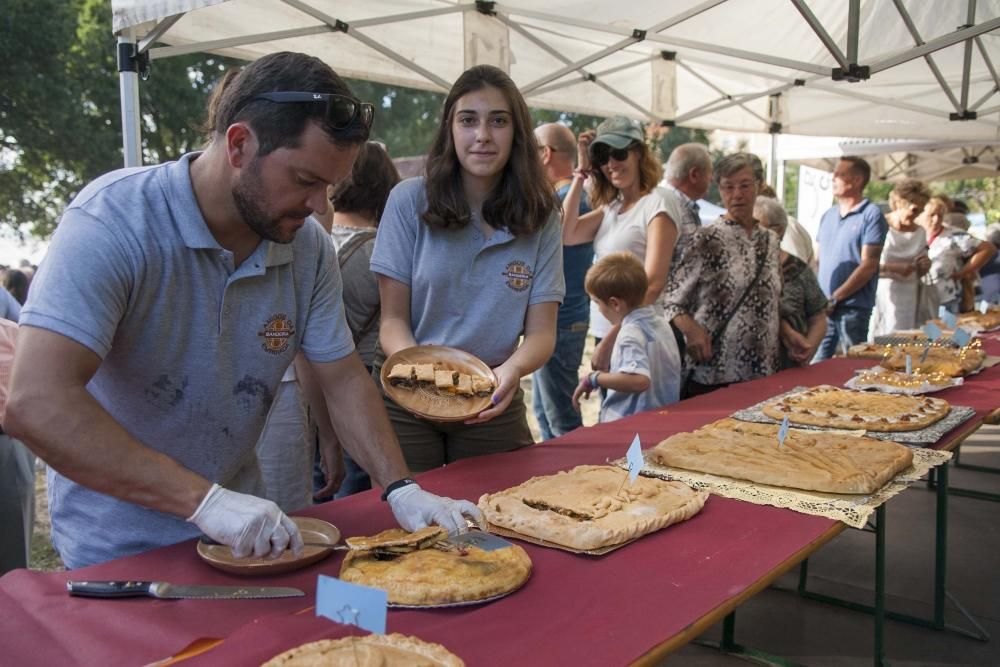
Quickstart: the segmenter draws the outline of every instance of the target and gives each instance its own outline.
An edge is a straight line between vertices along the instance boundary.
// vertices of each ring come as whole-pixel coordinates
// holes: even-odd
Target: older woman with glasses
[[[665,289],[665,315],[684,334],[687,351],[686,368],[691,369],[684,395],[693,396],[709,392],[721,387],[775,373],[779,366],[779,308],[782,283],[778,239],[773,232],[763,229],[753,217],[758,185],[753,155],[738,153],[721,158],[712,170],[727,212],[719,220],[696,231]]]
[[[673,250],[678,238],[678,225],[669,216],[663,199],[655,189],[664,174],[660,162],[645,144],[642,125],[623,117],[614,117],[600,124],[596,130],[581,133],[578,142],[578,169],[563,206],[563,244],[572,245],[594,241],[595,261],[613,252],[628,251],[643,261],[648,281],[648,287],[641,306],[655,305],[667,283]],[[591,332],[599,343],[591,363],[595,370],[609,370],[611,350],[619,328],[609,322],[592,302],[590,320]],[[595,210],[582,216],[577,213],[584,182],[588,176],[594,181],[589,201]]]

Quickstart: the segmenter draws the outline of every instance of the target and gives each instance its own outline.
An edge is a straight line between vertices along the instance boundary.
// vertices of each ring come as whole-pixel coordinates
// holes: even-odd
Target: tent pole
[[[858,60],[858,52],[860,16],[860,0],[850,0],[849,5],[848,18],[847,52],[846,57],[849,64],[857,64]]]
[[[767,168],[767,181],[777,192],[777,146],[779,133],[775,132],[770,132],[770,153]]]
[[[138,80],[139,76],[137,66],[133,56],[136,46],[134,29],[129,29],[127,36],[118,35],[118,47],[121,110],[122,118],[122,132],[124,163],[124,167],[136,167],[142,165],[141,152],[141,146]]]
[[[777,168],[776,183],[774,186],[776,193],[778,202],[784,207],[785,205],[785,170],[786,164],[783,158],[777,162]]]
[[[971,74],[971,62],[973,46],[973,41],[970,39],[965,41],[962,84],[961,93],[961,110],[962,114],[968,110],[970,80]],[[975,24],[976,4],[976,0],[968,0],[967,24],[971,26]]]
[[[924,58],[928,66],[944,92],[951,102],[957,112],[963,111],[959,102],[952,92],[947,82],[937,66],[933,58],[930,54],[926,54]],[[901,0],[892,0],[905,25],[913,38],[917,46],[924,44],[924,41],[911,17],[905,8]]]

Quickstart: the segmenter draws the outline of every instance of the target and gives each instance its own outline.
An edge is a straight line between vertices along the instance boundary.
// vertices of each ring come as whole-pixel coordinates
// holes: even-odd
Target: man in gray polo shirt
[[[256,496],[263,490],[254,447],[283,373],[300,350],[321,386],[338,435],[351,454],[385,490],[396,518],[407,530],[438,522],[453,532],[464,529],[463,514],[480,515],[472,503],[433,496],[411,481],[381,400],[355,351],[344,316],[340,276],[332,247],[320,226],[308,216],[327,209],[326,186],[346,178],[371,125],[372,108],[357,101],[340,78],[320,60],[300,54],[279,53],[255,61],[226,85],[209,107],[212,140],[206,150],[160,166],[113,171],[87,186],[67,208],[24,310],[5,427],[50,465],[49,488],[54,544],[68,567],[83,566],[205,534],[232,547],[235,556],[278,556],[288,547],[299,553],[303,543],[295,524],[273,503]]]

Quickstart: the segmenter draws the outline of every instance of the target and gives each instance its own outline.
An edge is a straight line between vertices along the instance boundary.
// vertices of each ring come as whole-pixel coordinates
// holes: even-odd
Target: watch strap
[[[382,501],[387,501],[390,494],[396,490],[412,484],[416,484],[416,481],[411,478],[403,478],[388,485],[385,489],[381,497]]]

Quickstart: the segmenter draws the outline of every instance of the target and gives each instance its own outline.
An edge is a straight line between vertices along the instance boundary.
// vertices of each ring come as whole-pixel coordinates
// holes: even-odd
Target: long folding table
[[[471,665],[651,664],[700,634],[844,530],[844,524],[824,518],[712,496],[695,518],[648,536],[602,557],[591,557],[523,543],[533,562],[533,574],[523,589],[493,603],[449,609],[389,610],[387,629],[443,644]],[[337,576],[342,557],[338,554],[300,571],[250,580],[217,571],[197,558],[193,540],[75,571],[52,573],[17,570],[0,579],[0,644],[5,661],[17,664],[148,664],[184,654],[184,664],[253,664],[306,641],[358,632],[315,615],[311,610],[318,574]],[[871,360],[840,359],[782,373],[608,424],[579,429],[563,437],[511,453],[467,459],[419,476],[426,489],[448,496],[470,498],[518,484],[529,477],[621,457],[636,433],[646,448],[675,433],[690,430],[799,385],[840,384]],[[65,580],[160,580],[180,583],[282,585],[305,589],[306,598],[236,601],[127,599],[103,601],[68,597]],[[370,534],[395,525],[388,507],[374,491],[314,507],[302,514],[333,522],[346,535]],[[976,417],[944,436],[937,448],[953,449],[999,405],[1000,369],[990,369],[939,395],[955,404],[975,407]],[[880,613],[873,652],[876,664],[882,661]],[[944,559],[936,581],[944,595]]]

